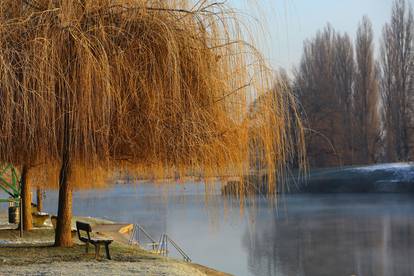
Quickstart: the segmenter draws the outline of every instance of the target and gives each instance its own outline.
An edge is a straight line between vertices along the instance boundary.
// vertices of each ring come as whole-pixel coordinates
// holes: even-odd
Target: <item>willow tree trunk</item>
[[[58,210],[57,225],[55,235],[55,246],[62,247],[69,247],[73,245],[71,233],[72,207],[72,194],[73,188],[70,181],[71,170],[70,151],[70,140],[69,115],[67,112],[64,116],[64,122],[62,154],[62,164],[59,177],[59,195]]]
[[[58,212],[57,225],[55,235],[55,246],[64,247],[69,247],[73,245],[71,233],[72,207],[72,186],[68,180],[70,173],[70,163],[63,162],[66,163],[61,167],[59,186],[59,195]]]
[[[21,177],[21,188],[22,206],[23,230],[27,231],[33,229],[32,218],[32,214],[31,205],[32,201],[31,194],[31,189],[30,184],[27,179],[28,172],[28,168],[25,164],[22,168]],[[20,226],[21,228],[21,223]]]
[[[43,190],[41,188],[37,188],[36,192],[36,196],[37,200],[36,199],[37,205],[37,210],[38,212],[42,212],[43,208]]]

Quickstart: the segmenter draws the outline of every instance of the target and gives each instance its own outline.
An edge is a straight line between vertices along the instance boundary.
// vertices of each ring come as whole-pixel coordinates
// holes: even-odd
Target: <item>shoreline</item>
[[[117,233],[117,226],[126,224],[120,224],[109,220],[91,217],[73,217],[72,221],[81,220],[90,223],[99,229],[98,233],[115,239],[110,248],[113,259],[109,261],[103,258],[99,260],[94,260],[94,253],[84,254],[85,246],[74,236],[74,246],[70,248],[53,248],[53,239],[54,231],[51,226],[36,228],[20,238],[16,229],[0,229],[0,264],[1,270],[0,275],[22,274],[49,275],[170,275],[180,276],[189,275],[229,276],[229,274],[195,263],[188,263],[169,257],[160,256],[135,245],[128,245],[127,233]],[[6,213],[0,213],[0,225],[5,223],[4,219],[8,217]]]
[[[187,265],[199,270],[206,275],[211,276],[232,276],[232,275],[200,264],[190,262],[190,263],[186,262],[170,257],[163,257],[161,258],[166,258],[173,261],[176,261],[182,264]],[[89,222],[93,222],[97,224],[118,225],[126,225],[129,223],[120,223],[106,219],[99,218],[93,217],[73,217],[75,218],[88,220]],[[134,245],[128,245],[128,241],[125,237],[122,239],[119,234],[123,236],[127,236],[127,233],[118,233],[108,232],[101,230],[100,232],[108,234],[108,233],[112,233],[112,237],[114,240],[123,244],[126,246],[134,247]],[[149,253],[154,255],[159,256],[159,255],[153,253],[143,248],[139,247],[141,249]]]

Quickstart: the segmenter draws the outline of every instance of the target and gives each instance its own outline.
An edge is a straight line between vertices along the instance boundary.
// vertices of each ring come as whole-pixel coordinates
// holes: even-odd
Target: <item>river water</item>
[[[191,183],[177,185],[170,185],[168,189],[153,185],[145,184],[135,185],[121,184],[105,190],[76,192],[74,196],[73,209],[75,215],[101,217],[121,222],[140,223],[150,234],[158,239],[162,233],[167,233],[187,252],[194,262],[236,275],[410,275],[414,275],[414,196],[399,194],[298,194],[279,196],[276,207],[269,204],[265,199],[257,197],[254,204],[245,203],[241,212],[237,201],[228,203],[218,192],[206,197],[204,186]],[[45,202],[45,210],[56,214],[57,206],[57,193],[48,191]]]

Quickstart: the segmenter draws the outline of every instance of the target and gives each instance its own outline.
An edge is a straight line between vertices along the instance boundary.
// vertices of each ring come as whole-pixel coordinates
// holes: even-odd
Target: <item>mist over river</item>
[[[228,202],[219,193],[218,188],[213,196],[205,197],[204,186],[194,183],[179,184],[170,184],[168,190],[149,184],[118,184],[106,190],[74,192],[73,210],[75,215],[100,217],[120,222],[139,223],[153,236],[158,239],[162,233],[167,233],[184,249],[194,262],[236,275],[414,275],[414,196],[410,194],[373,193],[361,194],[287,194],[278,197],[277,208],[272,207],[266,200],[259,196],[255,197],[256,207],[246,204],[241,214],[237,202]],[[45,210],[52,213],[57,213],[57,192],[47,192],[45,203]],[[172,252],[172,256],[178,256]]]

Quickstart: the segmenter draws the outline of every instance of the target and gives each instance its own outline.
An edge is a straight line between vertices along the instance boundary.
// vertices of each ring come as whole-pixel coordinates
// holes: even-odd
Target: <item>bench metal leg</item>
[[[111,260],[111,258],[109,250],[109,245],[107,242],[105,245],[107,259]]]
[[[100,244],[95,244],[95,257],[98,261],[99,258],[100,246]]]

